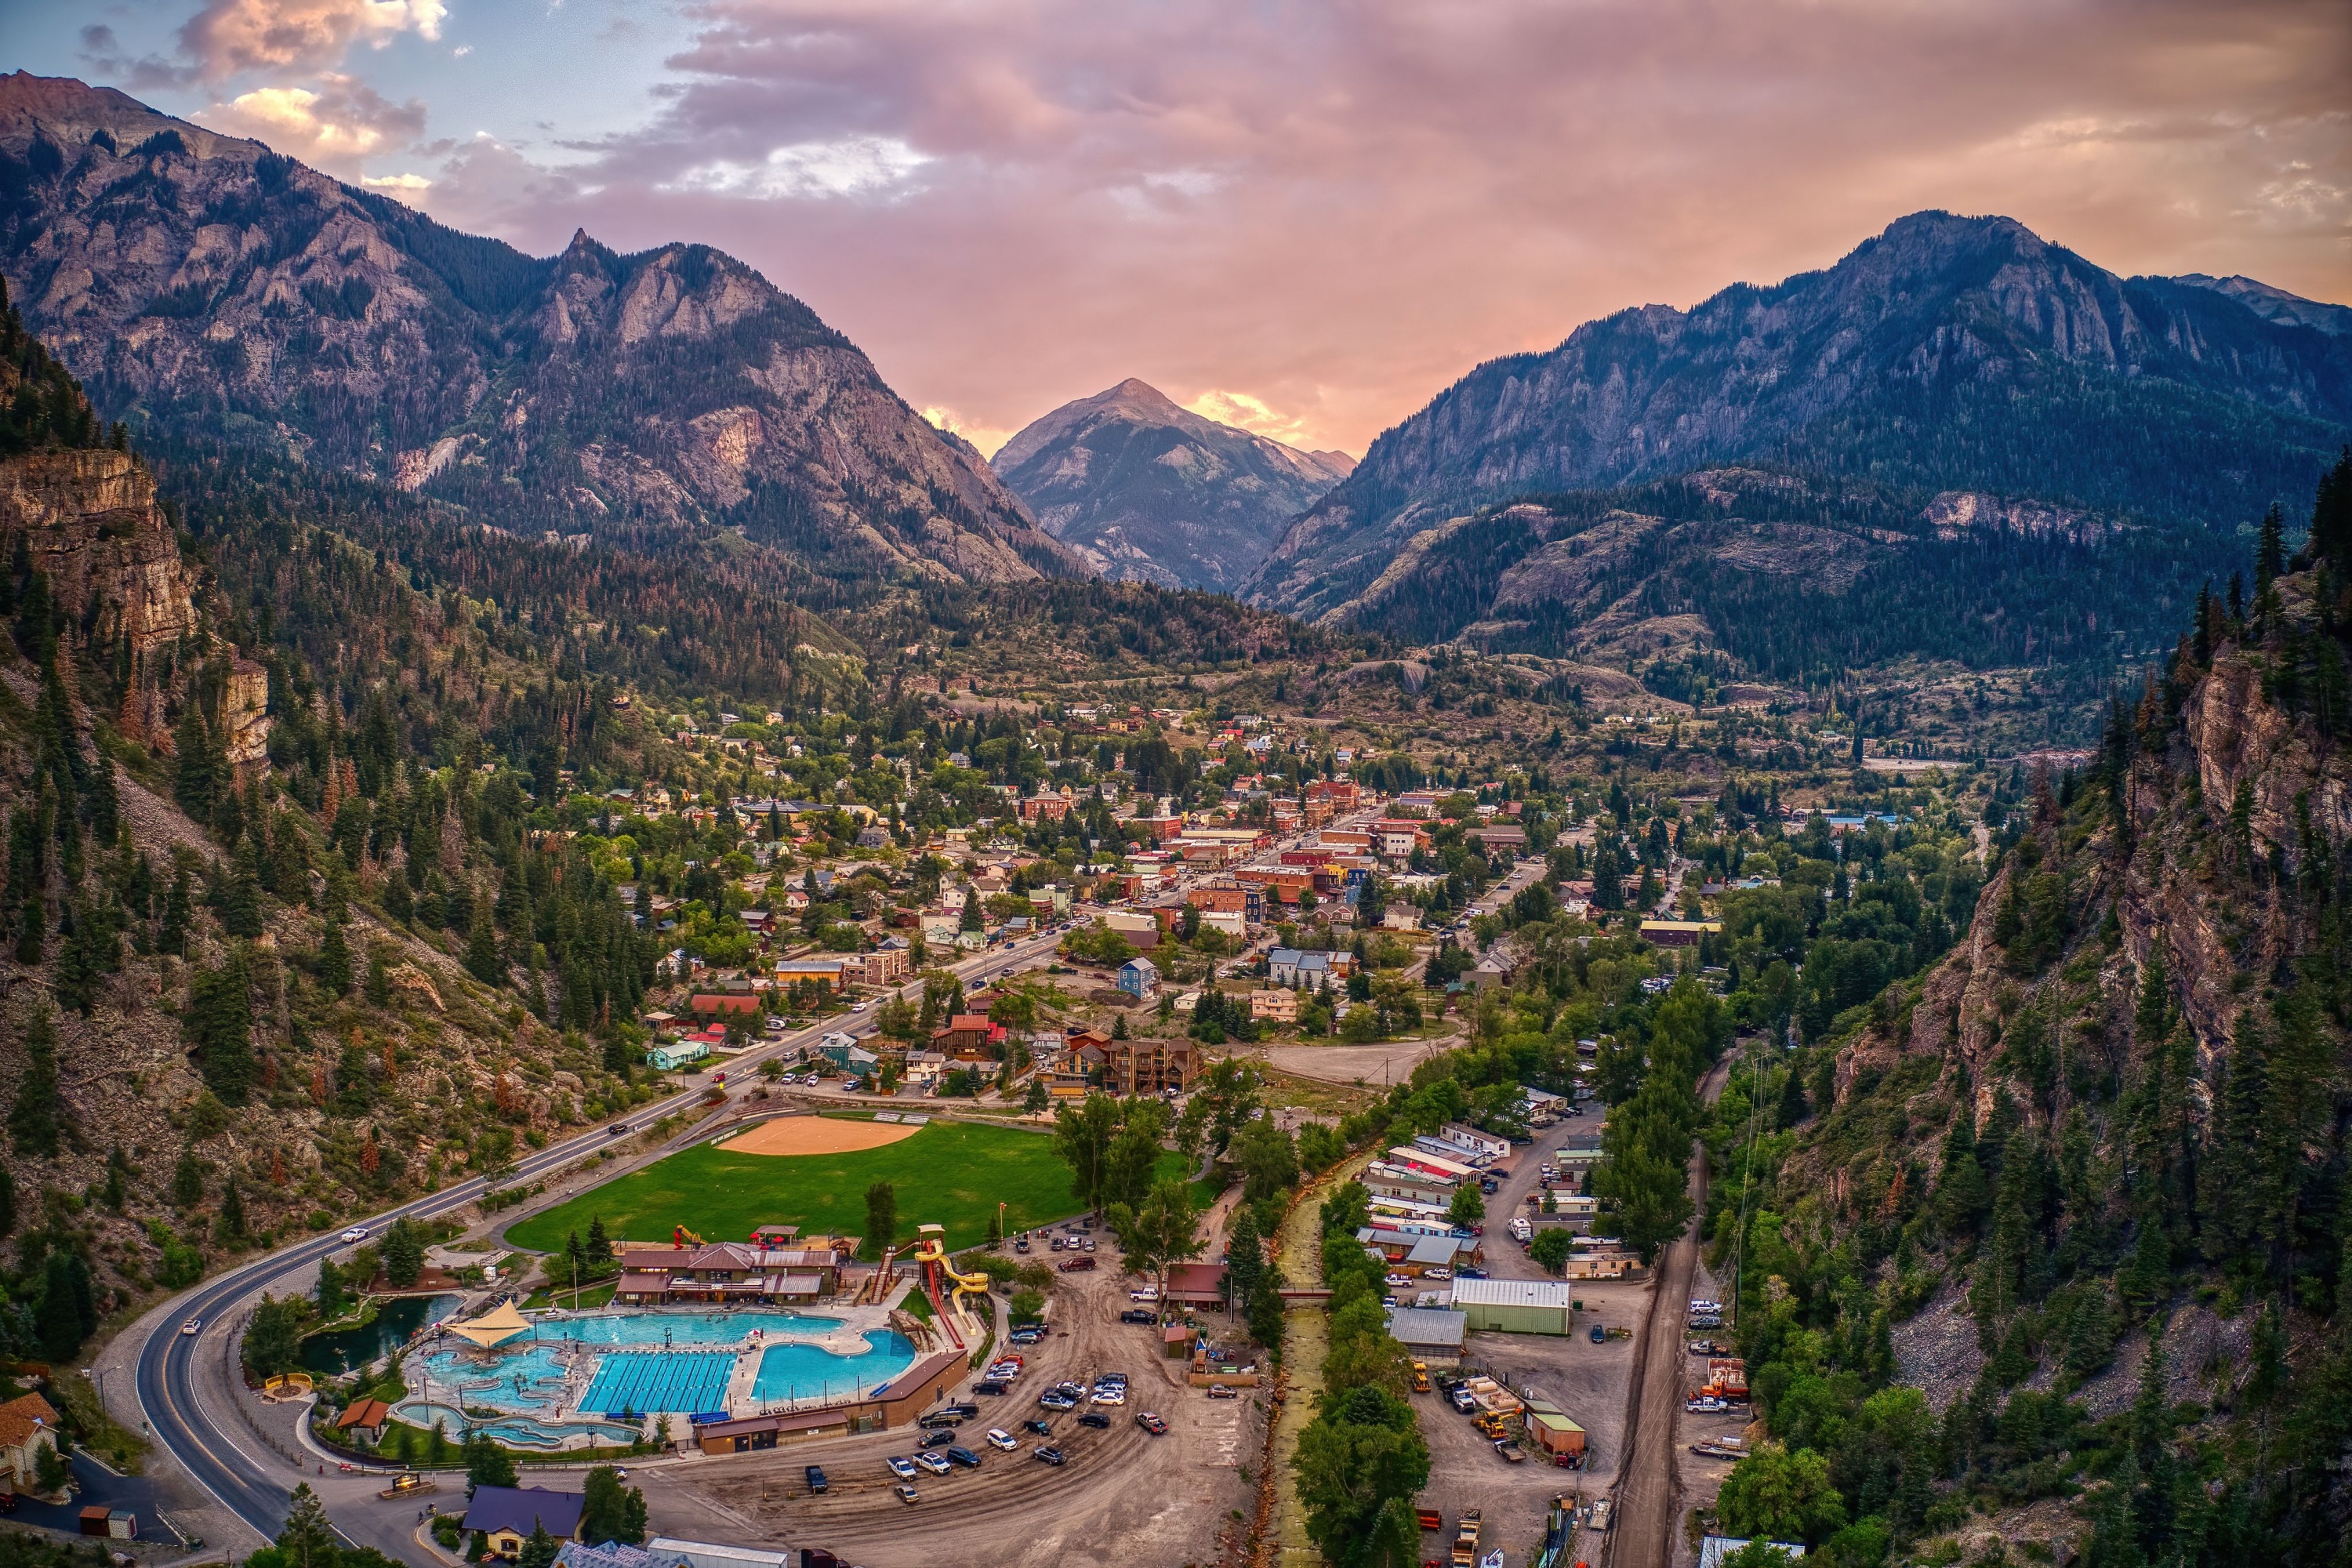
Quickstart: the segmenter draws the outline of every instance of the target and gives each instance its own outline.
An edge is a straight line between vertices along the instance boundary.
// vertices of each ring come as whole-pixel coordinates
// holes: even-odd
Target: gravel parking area
[[[885,1458],[915,1454],[917,1433],[906,1429],[792,1445],[762,1452],[690,1461],[665,1473],[661,1487],[646,1489],[652,1524],[659,1533],[748,1544],[824,1547],[866,1568],[925,1568],[948,1561],[972,1568],[1047,1568],[1053,1564],[1207,1565],[1234,1560],[1255,1494],[1241,1472],[1263,1453],[1265,1417],[1260,1399],[1213,1400],[1181,1383],[1179,1364],[1160,1358],[1155,1330],[1117,1321],[1131,1302],[1115,1255],[1106,1245],[1098,1271],[1060,1278],[1049,1314],[1055,1331],[1028,1352],[1029,1365],[1007,1395],[978,1397],[982,1416],[962,1428],[964,1445],[983,1458],[980,1468],[918,1479],[919,1503],[900,1502]],[[1131,1394],[1104,1431],[1077,1426],[1078,1412],[1053,1413],[1037,1406],[1036,1395],[1055,1382],[1116,1371],[1129,1375]],[[824,1497],[805,1495],[803,1468],[823,1465],[832,1485]],[[1012,1454],[987,1446],[982,1434],[994,1425],[1021,1440]],[[1034,1459],[1032,1448],[1048,1441],[1069,1456],[1058,1468]],[[1145,1410],[1165,1417],[1169,1435],[1152,1437],[1134,1419]],[[1050,1439],[1022,1431],[1021,1422],[1035,1416],[1051,1423]]]

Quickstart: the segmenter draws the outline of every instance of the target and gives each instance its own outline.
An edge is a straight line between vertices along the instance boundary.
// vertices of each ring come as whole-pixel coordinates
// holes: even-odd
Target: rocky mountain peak
[[[2352,342],[2310,330],[2250,293],[2112,274],[2007,217],[1924,212],[1901,218],[1830,267],[1765,286],[1737,283],[1685,311],[1648,305],[1587,323],[1549,352],[1486,362],[1375,442],[1360,466],[1295,524],[1243,591],[1255,601],[1308,615],[1343,615],[1418,534],[1475,508],[1519,495],[1622,485],[1755,458],[1830,472],[1867,472],[1921,491],[1982,490],[2179,520],[2258,516],[2274,498],[2305,489],[2352,426]],[[2135,458],[2153,427],[2183,432],[2210,461],[2151,465]]]
[[[51,341],[110,416],[199,440],[272,447],[284,456],[427,492],[517,532],[593,531],[607,523],[729,525],[856,574],[913,572],[983,582],[1085,569],[1036,527],[984,462],[948,444],[886,385],[862,352],[748,266],[709,247],[680,242],[623,257],[579,228],[561,255],[544,260],[441,226],[397,202],[344,185],[252,142],[214,136],[108,90],[17,73],[0,83],[0,262],[34,330]]]
[[[1305,452],[1182,408],[1148,382],[1129,377],[1103,392],[1063,405],[1020,431],[998,452],[992,465],[1055,537],[1074,546],[1101,573],[1168,585],[1229,589],[1260,560],[1288,521],[1349,470],[1326,456]]]

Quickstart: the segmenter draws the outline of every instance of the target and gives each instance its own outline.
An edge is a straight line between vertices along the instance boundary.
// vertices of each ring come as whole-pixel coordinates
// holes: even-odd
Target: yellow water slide
[[[985,1300],[992,1283],[985,1273],[960,1273],[947,1259],[943,1226],[927,1224],[918,1226],[919,1245],[918,1260],[928,1266],[935,1264],[940,1276],[953,1284],[956,1305],[960,1310],[964,1308],[963,1297],[970,1296]],[[984,1307],[974,1314],[983,1323],[992,1321],[992,1309]]]

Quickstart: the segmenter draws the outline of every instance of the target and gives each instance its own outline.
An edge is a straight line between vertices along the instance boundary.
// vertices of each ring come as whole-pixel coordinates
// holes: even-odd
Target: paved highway
[[[253,1441],[250,1432],[238,1432],[228,1412],[212,1410],[199,1393],[200,1357],[224,1358],[236,1353],[226,1341],[236,1304],[260,1290],[291,1283],[347,1244],[326,1235],[282,1248],[193,1289],[166,1314],[153,1316],[147,1341],[136,1349],[134,1385],[140,1408],[154,1437],[217,1502],[265,1537],[273,1537],[287,1517],[289,1490],[281,1459],[259,1460],[242,1447]],[[594,1128],[518,1162],[509,1184],[525,1184],[614,1145],[606,1129]],[[1061,938],[1058,932],[1047,932],[954,965],[967,978],[988,978],[1050,956]],[[399,1217],[424,1218],[448,1213],[479,1197],[485,1184],[473,1179],[445,1188],[363,1221],[373,1234]],[[877,1027],[876,1011],[871,1008],[845,1019],[837,1017],[747,1050],[733,1061],[750,1064],[779,1052],[799,1049],[834,1029],[862,1036]],[[691,1108],[708,1090],[699,1085],[631,1114],[638,1126]],[[199,1334],[184,1333],[180,1325],[193,1319],[205,1326]]]

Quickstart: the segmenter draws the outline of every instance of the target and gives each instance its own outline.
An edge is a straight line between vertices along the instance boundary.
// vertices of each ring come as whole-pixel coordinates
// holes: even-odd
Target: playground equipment
[[[941,1298],[941,1279],[953,1285],[954,1309],[957,1316],[966,1316],[965,1296],[986,1299],[992,1284],[988,1276],[982,1273],[958,1272],[947,1259],[943,1226],[934,1224],[919,1225],[917,1260],[923,1266],[928,1293],[944,1319],[947,1304]],[[979,1322],[978,1316],[971,1316],[966,1321]],[[960,1345],[963,1336],[957,1334]]]
[[[313,1380],[308,1372],[294,1372],[289,1373],[272,1375],[265,1380],[263,1393],[265,1398],[274,1402],[299,1397],[313,1392]]]

